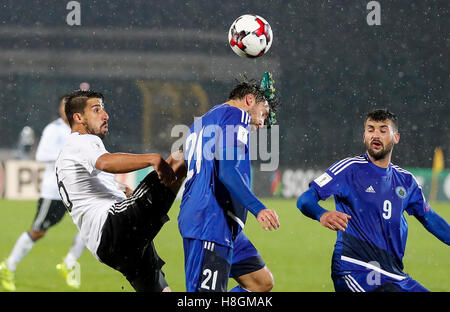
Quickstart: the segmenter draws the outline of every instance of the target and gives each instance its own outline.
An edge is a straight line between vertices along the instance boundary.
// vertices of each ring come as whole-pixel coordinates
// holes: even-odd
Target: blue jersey
[[[183,238],[187,238],[212,241],[222,245],[232,247],[234,239],[243,227],[247,216],[247,209],[233,198],[218,177],[219,165],[219,157],[236,157],[236,155],[224,155],[223,152],[226,147],[230,152],[237,148],[243,150],[238,169],[246,184],[250,187],[250,162],[248,145],[249,137],[249,125],[250,117],[248,113],[238,108],[233,107],[227,104],[221,104],[215,106],[204,115],[196,120],[191,127],[185,143],[185,160],[188,171],[178,219],[179,230]]]
[[[388,168],[381,168],[373,164],[367,155],[344,159],[335,163],[309,185],[317,191],[321,200],[323,200],[334,194],[336,210],[351,215],[346,232],[338,231],[333,257],[332,269],[333,273],[366,269],[372,269],[396,279],[402,280],[407,275],[403,271],[403,258],[407,239],[408,225],[404,215],[405,210],[409,215],[423,216],[429,208],[421,189],[412,174],[396,165],[390,164]]]

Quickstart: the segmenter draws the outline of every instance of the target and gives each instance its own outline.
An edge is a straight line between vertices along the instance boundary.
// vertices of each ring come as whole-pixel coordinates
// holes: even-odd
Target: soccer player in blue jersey
[[[233,277],[239,284],[230,291],[269,291],[273,285],[273,277],[259,253],[242,231],[248,211],[253,214],[264,229],[274,230],[279,227],[278,217],[275,211],[266,208],[250,189],[249,130],[261,127],[270,114],[275,102],[266,96],[262,87],[256,83],[245,81],[240,83],[231,91],[227,102],[215,106],[203,116],[195,121],[191,127],[185,143],[185,158],[188,171],[178,219],[179,229],[182,236],[185,256],[185,268],[186,290],[190,292],[203,291],[227,291],[229,277]]]
[[[374,110],[366,115],[363,139],[367,151],[363,156],[350,157],[335,163],[310,184],[309,190],[302,194],[297,201],[297,206],[304,215],[318,221],[324,226],[337,232],[337,238],[332,259],[332,274],[335,290],[339,292],[392,291],[415,292],[428,290],[403,271],[403,258],[405,249],[408,227],[404,212],[416,217],[429,232],[446,244],[450,244],[450,225],[432,209],[425,199],[421,189],[413,175],[409,172],[391,163],[393,148],[399,141],[400,137],[397,126],[397,117],[387,110]],[[335,199],[336,211],[327,211],[318,204],[318,200],[324,200],[333,194]]]

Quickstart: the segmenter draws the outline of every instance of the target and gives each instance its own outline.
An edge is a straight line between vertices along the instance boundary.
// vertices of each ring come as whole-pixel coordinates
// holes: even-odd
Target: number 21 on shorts
[[[210,290],[215,291],[217,282],[218,270],[212,271],[209,269],[204,269],[202,275],[203,273],[203,280],[201,284],[201,288],[206,290]]]
[[[199,282],[199,292],[226,292],[228,283],[229,274],[231,266],[229,262],[224,259],[220,254],[208,249],[204,249],[204,252],[201,270],[201,274]],[[212,244],[206,241],[207,246],[208,244]]]

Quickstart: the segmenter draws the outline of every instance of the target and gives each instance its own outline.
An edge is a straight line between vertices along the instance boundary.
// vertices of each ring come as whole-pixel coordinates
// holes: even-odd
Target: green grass
[[[260,252],[275,277],[274,291],[300,292],[305,291],[334,291],[330,275],[331,257],[336,233],[323,227],[317,222],[304,217],[296,208],[294,200],[267,199],[263,201],[268,207],[277,211],[281,225],[279,230],[272,232],[262,230],[253,216],[249,214],[245,232]],[[45,237],[36,243],[31,251],[18,266],[16,273],[16,285],[18,291],[29,292],[65,292],[72,291],[55,271],[55,265],[60,262],[67,252],[77,229],[67,214],[60,223],[50,229]],[[406,216],[409,223],[409,234],[404,261],[405,271],[413,278],[432,291],[450,291],[450,249],[426,231],[414,217]],[[176,219],[179,208],[179,201],[170,210],[171,220],[167,223],[155,240],[156,247],[160,255],[166,262],[164,269],[168,281],[173,291],[185,291],[184,282],[184,264],[182,241],[178,231]],[[14,201],[0,200],[0,259],[6,259],[20,234],[29,229],[36,211],[36,201]],[[79,291],[88,292],[114,292],[133,291],[127,280],[118,272],[99,262],[86,249],[80,259],[82,284]],[[437,203],[432,206],[445,220],[450,220],[450,204]],[[332,201],[324,202],[326,209],[335,209]],[[228,286],[233,287],[236,283],[231,280]]]

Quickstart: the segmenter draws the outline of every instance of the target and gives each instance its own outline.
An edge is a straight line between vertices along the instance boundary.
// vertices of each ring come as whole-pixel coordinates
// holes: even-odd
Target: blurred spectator
[[[86,91],[90,90],[90,86],[89,83],[85,82],[81,82],[79,87],[81,91]]]
[[[34,153],[35,142],[36,142],[34,130],[30,127],[29,126],[25,126],[20,133],[19,138],[17,149],[17,157],[20,159],[34,159],[33,153]]]

